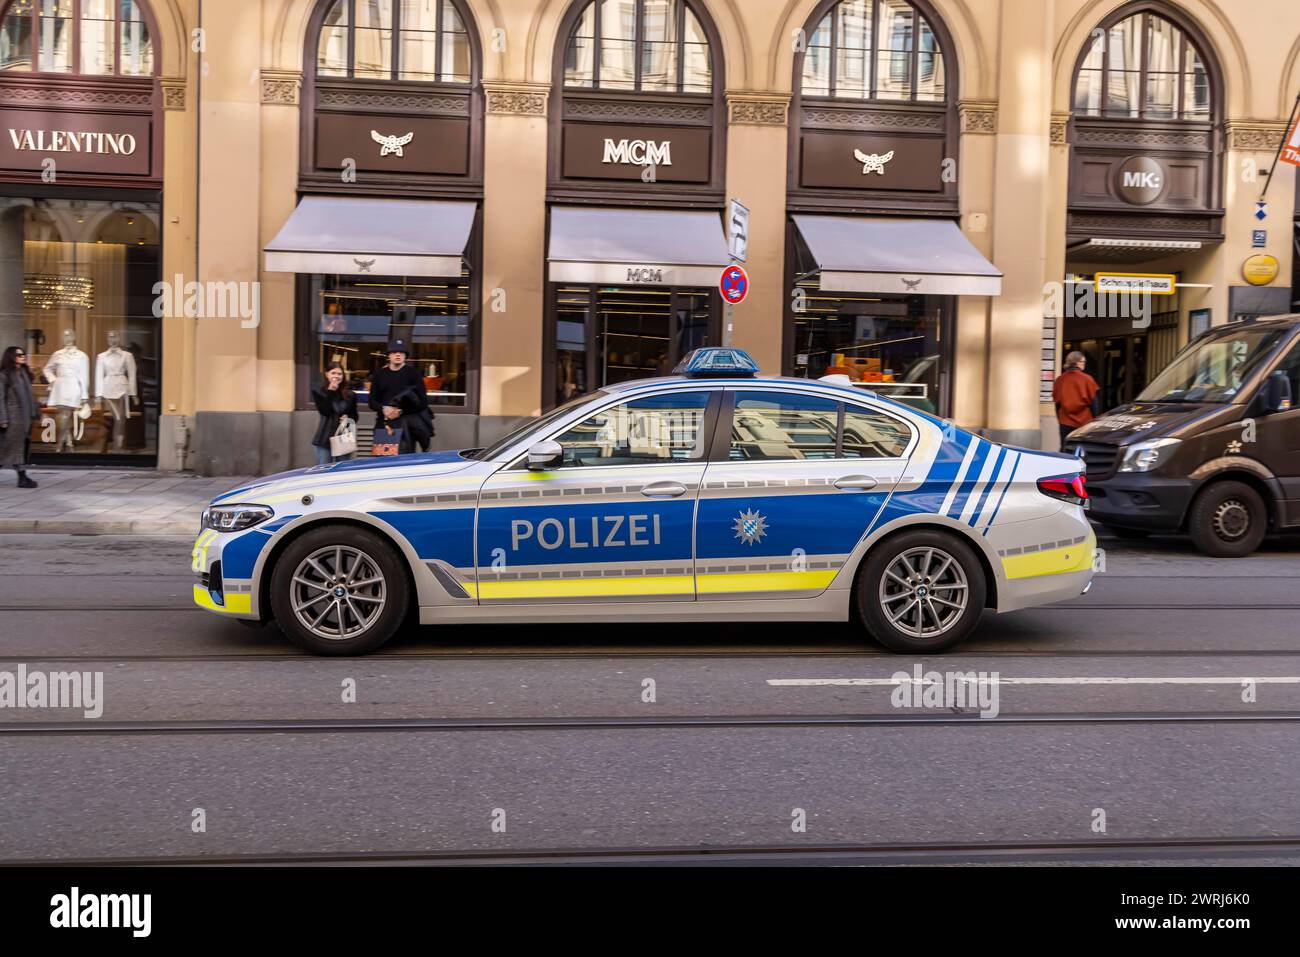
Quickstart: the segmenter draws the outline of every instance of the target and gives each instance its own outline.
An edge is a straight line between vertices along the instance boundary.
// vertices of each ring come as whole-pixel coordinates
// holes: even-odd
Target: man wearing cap
[[[369,407],[377,413],[376,431],[382,429],[385,421],[403,430],[400,451],[404,453],[414,451],[416,446],[427,452],[434,430],[423,379],[416,368],[407,362],[409,350],[405,340],[398,338],[387,344],[388,362],[371,376]]]

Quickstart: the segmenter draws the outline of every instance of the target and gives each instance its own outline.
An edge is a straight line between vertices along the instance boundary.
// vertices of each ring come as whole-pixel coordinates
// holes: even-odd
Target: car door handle
[[[868,490],[875,487],[878,483],[875,479],[869,476],[859,475],[848,475],[837,480],[833,483],[836,488],[844,490]]]
[[[668,498],[682,496],[686,491],[686,485],[676,482],[667,481],[654,483],[645,486],[640,490],[643,496],[654,498]]]

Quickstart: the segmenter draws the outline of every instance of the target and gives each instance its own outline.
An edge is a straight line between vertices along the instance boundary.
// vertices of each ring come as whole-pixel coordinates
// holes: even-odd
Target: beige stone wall
[[[185,106],[167,113],[164,271],[206,279],[262,281],[262,325],[254,331],[223,320],[168,321],[164,370],[164,411],[290,409],[295,402],[293,278],[261,271],[261,250],[295,205],[299,104],[284,91],[302,76],[305,31],[315,0],[252,0],[204,4],[207,73],[182,43],[197,20],[196,0],[153,0],[165,12],[166,76],[179,82]],[[1062,277],[1068,147],[1051,136],[1069,114],[1072,67],[1091,30],[1124,0],[932,0],[954,40],[961,89],[952,91],[973,123],[961,133],[959,161],[962,226],[970,240],[1005,272],[1004,295],[994,300],[962,299],[955,338],[954,416],[961,425],[1018,435],[1036,433],[1049,409],[1038,402],[1042,285]],[[470,0],[484,53],[483,74],[489,100],[486,119],[480,408],[485,415],[531,415],[540,407],[544,292],[547,103],[558,30],[569,0]],[[793,33],[808,20],[816,0],[700,0],[721,33],[728,108],[726,190],[751,208],[751,298],[735,312],[734,340],[774,371],[781,363],[787,126],[781,120],[792,89]],[[1187,281],[1210,283],[1215,288],[1183,296],[1183,309],[1211,306],[1216,323],[1227,319],[1227,291],[1249,250],[1254,202],[1265,179],[1247,180],[1247,162],[1264,171],[1300,81],[1300,16],[1293,0],[1254,0],[1246,14],[1238,0],[1180,0],[1181,7],[1207,31],[1224,72],[1229,140],[1225,185],[1227,243],[1179,262]],[[1289,285],[1295,170],[1283,166],[1270,186],[1269,249],[1284,266],[1277,284]]]

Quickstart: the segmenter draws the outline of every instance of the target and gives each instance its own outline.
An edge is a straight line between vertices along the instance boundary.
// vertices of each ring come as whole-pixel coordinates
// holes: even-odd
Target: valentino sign
[[[30,151],[46,154],[67,152],[113,155],[130,155],[135,153],[138,144],[135,136],[129,133],[119,133],[64,130],[38,130],[9,128],[8,133],[15,150]]]
[[[157,145],[152,134],[152,113],[105,113],[66,111],[45,111],[0,108],[0,169],[27,172],[39,175],[55,171],[60,178],[66,174],[96,177],[121,175],[145,177],[152,175]]]

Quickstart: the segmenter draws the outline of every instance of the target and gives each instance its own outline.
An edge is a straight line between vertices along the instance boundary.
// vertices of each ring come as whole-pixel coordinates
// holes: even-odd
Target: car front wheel
[[[919,530],[898,535],[875,547],[867,557],[856,588],[858,608],[869,633],[885,647],[900,653],[933,653],[945,651],[962,641],[977,625],[985,603],[987,585],[983,569],[972,549],[953,535],[941,531]]]
[[[289,544],[276,563],[271,582],[271,605],[278,624],[293,644],[315,654],[333,656],[366,654],[378,648],[396,632],[406,615],[409,597],[408,579],[400,557],[386,541],[372,532],[349,526],[327,526],[307,532]]]

